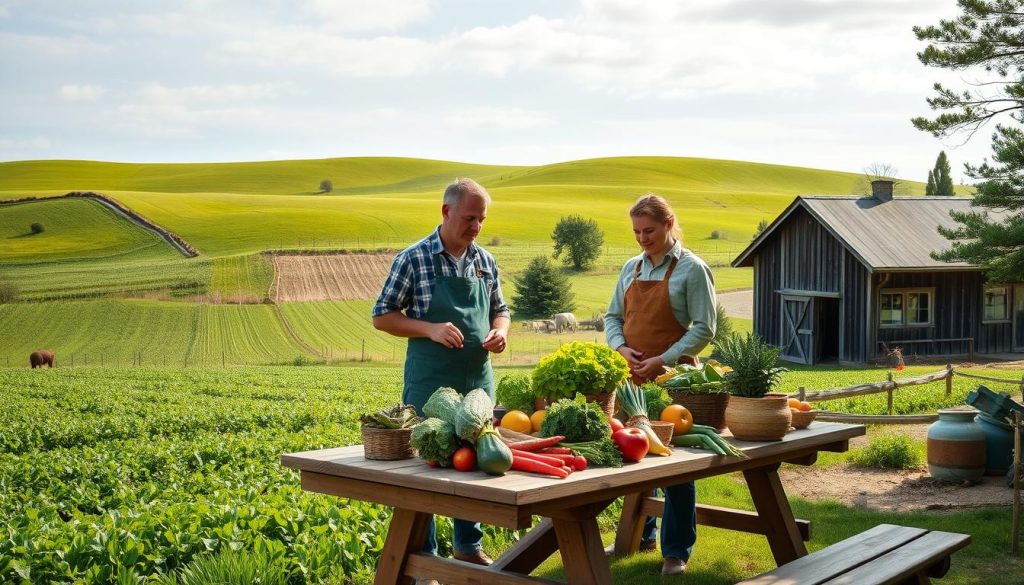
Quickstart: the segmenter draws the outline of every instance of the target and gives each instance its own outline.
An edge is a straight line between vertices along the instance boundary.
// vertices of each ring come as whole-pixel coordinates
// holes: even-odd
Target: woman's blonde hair
[[[629,215],[632,217],[646,216],[659,223],[672,222],[671,232],[677,239],[681,239],[682,234],[681,229],[671,205],[662,197],[654,193],[647,193],[637,199],[633,206],[630,208]]]

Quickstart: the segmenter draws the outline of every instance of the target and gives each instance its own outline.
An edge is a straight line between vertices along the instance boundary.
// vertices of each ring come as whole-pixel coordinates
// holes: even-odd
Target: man
[[[404,374],[403,403],[414,405],[422,416],[422,406],[438,387],[451,387],[463,394],[475,388],[483,388],[493,397],[495,391],[488,352],[500,353],[505,350],[510,322],[509,311],[503,299],[496,264],[492,256],[475,243],[486,217],[490,196],[484,188],[473,180],[462,178],[447,186],[441,207],[442,223],[433,233],[397,255],[372,313],[375,328],[396,336],[409,338]],[[483,565],[491,565],[491,560],[481,549],[482,532],[478,524],[456,519],[454,523],[454,555],[456,559]],[[435,527],[431,520],[424,551],[437,554]],[[437,581],[420,581],[431,585]]]

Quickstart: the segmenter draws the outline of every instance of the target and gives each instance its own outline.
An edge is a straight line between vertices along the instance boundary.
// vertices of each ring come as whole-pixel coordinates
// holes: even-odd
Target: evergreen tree
[[[952,177],[950,173],[951,171],[949,163],[944,151],[941,151],[936,161],[934,169],[931,174],[934,184],[934,193],[931,195],[944,196],[954,196]]]
[[[546,256],[537,256],[531,260],[526,269],[520,276],[512,278],[516,291],[511,300],[511,307],[518,318],[549,318],[556,313],[575,311],[574,297],[568,277],[559,271]]]
[[[917,117],[912,120],[916,127],[941,137],[964,131],[972,134],[989,121],[1005,113],[1011,125],[997,124],[992,136],[993,160],[977,166],[966,164],[966,175],[979,180],[971,211],[950,212],[958,227],[938,230],[953,243],[950,249],[941,253],[933,252],[933,257],[947,262],[964,261],[982,267],[988,281],[1007,282],[1024,280],[1024,134],[1019,126],[1024,120],[1024,0],[957,0],[962,14],[953,20],[941,20],[938,25],[914,28],[917,39],[931,42],[917,57],[923,64],[954,70],[976,69],[989,75],[989,80],[979,80],[976,90],[960,92],[935,83],[935,95],[928,99],[929,106],[940,113],[934,118]]]
[[[933,172],[932,170],[928,170],[927,181],[925,195],[928,196],[932,196],[936,195],[936,187]]]
[[[560,219],[551,236],[555,244],[553,258],[558,258],[562,252],[567,252],[563,262],[571,265],[577,270],[582,270],[591,266],[600,254],[603,243],[603,233],[596,221],[577,215],[571,215]]]

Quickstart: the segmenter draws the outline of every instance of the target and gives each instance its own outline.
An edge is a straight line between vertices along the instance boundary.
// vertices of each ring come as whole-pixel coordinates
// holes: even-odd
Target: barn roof
[[[948,249],[950,242],[937,232],[937,226],[954,227],[958,225],[949,215],[950,210],[968,211],[972,199],[960,197],[895,197],[885,202],[873,197],[818,196],[798,196],[732,263],[732,267],[752,266],[754,253],[797,208],[803,208],[815,218],[840,242],[871,271],[940,269],[947,270],[978,270],[977,266],[962,262],[948,263],[932,259],[929,252]]]

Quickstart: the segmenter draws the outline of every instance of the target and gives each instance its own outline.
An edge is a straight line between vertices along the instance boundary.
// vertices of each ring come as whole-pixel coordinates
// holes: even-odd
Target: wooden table
[[[512,471],[498,478],[481,473],[428,468],[419,458],[391,462],[365,460],[361,445],[282,455],[282,465],[301,471],[301,484],[305,490],[382,504],[395,508],[374,583],[407,585],[415,578],[432,578],[451,585],[526,585],[553,581],[527,576],[556,550],[560,552],[569,584],[612,584],[612,578],[600,536],[596,516],[618,497],[627,496],[615,544],[621,555],[634,552],[639,544],[643,514],[660,514],[660,501],[646,497],[654,487],[740,471],[744,473],[757,513],[703,506],[697,511],[700,523],[765,535],[778,565],[806,555],[807,524],[795,520],[777,472],[782,462],[812,465],[819,451],[846,451],[849,438],[865,434],[862,425],[816,422],[806,429],[792,431],[781,442],[735,442],[750,458],[743,459],[713,455],[706,451],[676,448],[670,457],[651,456],[620,468],[595,468],[573,473],[568,479],[555,479]],[[545,518],[489,567],[421,553],[431,513],[515,529],[530,528],[534,515]]]

